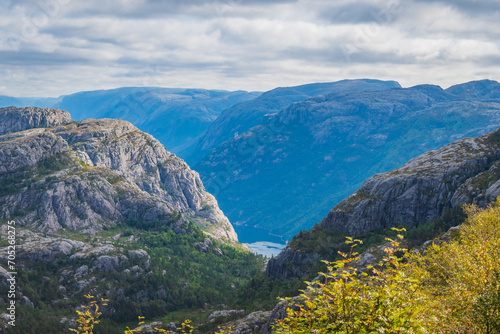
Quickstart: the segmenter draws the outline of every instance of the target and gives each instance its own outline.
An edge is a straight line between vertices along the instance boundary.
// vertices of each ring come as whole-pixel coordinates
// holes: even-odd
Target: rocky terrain
[[[359,190],[341,202],[330,211],[327,216],[312,229],[308,237],[313,239],[329,233],[340,235],[357,236],[379,229],[399,226],[416,227],[439,219],[444,210],[458,208],[464,204],[473,203],[483,207],[495,200],[500,194],[500,130],[480,137],[462,139],[445,146],[439,150],[431,151],[411,160],[402,167],[393,171],[376,175],[366,180]],[[303,277],[309,268],[319,261],[319,255],[293,246],[300,244],[303,236],[299,234],[284,251],[267,264],[267,275],[274,277]],[[333,248],[339,245],[328,245]]]
[[[27,129],[38,128],[44,128],[53,127],[58,125],[70,123],[72,120],[68,112],[56,109],[28,107],[21,108],[11,107],[0,108],[0,135],[8,133],[13,133]]]
[[[389,173],[378,174],[367,180],[358,191],[331,210],[320,226],[327,229],[336,229],[347,235],[357,235],[380,228],[403,225],[413,227],[439,218],[444,207],[455,207],[468,203],[476,203],[483,207],[494,200],[500,195],[498,178],[500,177],[499,171],[500,149],[499,142],[500,130],[486,136],[462,139],[435,151],[431,151],[411,160],[401,168]]]
[[[4,187],[0,202],[4,208],[0,214],[1,219],[16,218],[25,226],[35,227],[44,231],[54,231],[65,228],[94,234],[103,228],[113,226],[125,220],[140,220],[145,222],[166,221],[194,221],[214,236],[236,241],[237,237],[230,223],[218,207],[215,198],[206,192],[197,173],[193,172],[182,160],[170,153],[153,137],[140,131],[128,122],[117,120],[89,120],[73,123],[68,113],[54,109],[21,108],[2,109],[2,124],[9,124],[11,129],[24,129],[43,126],[47,129],[38,128],[12,134],[6,134],[0,137],[0,153],[3,163],[1,169],[0,179]]]
[[[24,306],[48,317],[79,304],[83,294],[91,292],[112,300],[109,307],[102,309],[106,317],[121,321],[138,317],[134,312],[158,316],[189,305],[203,306],[224,299],[221,290],[227,295],[246,279],[262,270],[262,261],[240,244],[232,226],[219,208],[214,197],[206,191],[197,173],[191,170],[184,161],[169,152],[154,138],[125,121],[111,119],[72,121],[67,112],[55,109],[9,107],[0,109],[0,124],[5,125],[0,136],[0,219],[2,231],[0,242],[0,259],[5,265],[8,255],[7,221],[16,221],[16,268],[18,272],[16,298]],[[0,270],[1,303],[5,302],[8,274],[7,270]],[[58,322],[54,326],[67,327],[74,323],[74,316]],[[199,284],[206,286],[200,291]]]
[[[425,152],[436,149],[461,138],[479,136],[500,127],[500,95],[497,82],[484,80],[455,86],[445,90],[437,86],[424,85],[407,88],[393,88],[382,90],[349,90],[316,97],[295,103],[273,115],[268,115],[261,124],[219,145],[194,167],[200,174],[207,189],[217,197],[219,204],[233,224],[260,227],[286,239],[320,221],[330,209],[361,186],[362,182],[375,174],[389,171],[400,167],[409,160]],[[258,240],[244,240],[252,243]]]

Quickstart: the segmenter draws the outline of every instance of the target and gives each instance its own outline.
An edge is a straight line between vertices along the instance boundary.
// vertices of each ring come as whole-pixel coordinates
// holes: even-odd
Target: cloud
[[[368,77],[397,80],[404,86],[425,83],[447,85],[486,77],[500,81],[500,4],[491,1],[369,0],[348,1],[298,0],[172,0],[168,1],[152,0],[81,1],[71,0],[7,0],[0,2],[0,74],[7,84],[2,93],[17,96],[55,96],[83,90],[142,85],[153,70],[157,85],[207,88],[261,90],[318,81],[332,81],[347,78]]]

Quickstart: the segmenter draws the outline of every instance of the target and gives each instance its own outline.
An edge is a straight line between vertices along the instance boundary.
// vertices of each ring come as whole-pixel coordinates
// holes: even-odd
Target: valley
[[[495,202],[499,194],[499,174],[500,83],[485,80],[457,85],[444,90],[437,86],[400,87],[397,83],[372,80],[357,80],[283,88],[259,94],[222,92],[190,98],[190,108],[198,109],[196,99],[220,105],[219,97],[231,104],[198,133],[196,141],[178,138],[191,148],[183,152],[198,161],[192,167],[167,149],[167,145],[120,117],[116,102],[110,103],[82,94],[92,108],[72,101],[82,109],[76,122],[68,111],[43,107],[0,107],[0,198],[2,222],[15,221],[17,230],[18,300],[23,301],[18,310],[23,323],[18,330],[24,334],[43,317],[47,319],[43,332],[62,332],[75,326],[73,310],[87,293],[111,301],[102,308],[103,323],[94,333],[121,333],[139,314],[166,330],[176,328],[187,318],[195,319],[195,333],[212,333],[220,326],[235,326],[243,333],[271,333],[271,323],[284,317],[283,302],[277,304],[276,297],[295,297],[325,267],[321,260],[339,261],[339,252],[346,252],[345,236],[361,239],[361,269],[382,259],[385,236],[396,237],[391,227],[406,228],[405,246],[418,248],[453,232],[465,220],[464,205],[473,204],[483,209]],[[162,109],[177,108],[179,96],[190,90],[167,91],[175,96],[173,104]],[[6,261],[8,240],[3,232],[0,257]],[[5,282],[12,276],[4,269],[0,274]],[[56,103],[68,103],[77,97],[69,96]],[[135,120],[147,119],[154,108]],[[204,152],[202,142],[213,146]],[[9,287],[2,284],[0,294]]]

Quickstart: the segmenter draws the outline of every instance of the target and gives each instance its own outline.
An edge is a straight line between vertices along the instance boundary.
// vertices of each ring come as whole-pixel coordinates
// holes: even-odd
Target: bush
[[[298,302],[289,299],[290,305],[287,310],[287,316],[280,322],[275,325],[275,333],[414,333],[426,333],[427,322],[434,320],[427,318],[427,311],[432,303],[419,289],[420,281],[408,274],[406,261],[409,256],[405,249],[399,247],[402,236],[398,235],[398,240],[390,240],[390,246],[385,248],[386,255],[378,268],[369,266],[366,271],[359,270],[352,265],[353,261],[358,260],[357,254],[354,250],[362,241],[349,239],[345,242],[351,245],[350,254],[341,253],[342,259],[328,264],[328,272],[320,274],[324,277],[324,282],[308,283],[308,287],[300,297]],[[401,252],[405,255],[401,258],[396,255]]]
[[[500,333],[500,198],[495,204],[481,211],[477,206],[469,206],[465,208],[468,217],[467,222],[461,225],[458,237],[451,242],[432,245],[424,255],[416,255],[412,260],[415,268],[424,279],[423,284],[427,294],[440,301],[441,306],[437,314],[442,318],[442,330],[447,333]]]
[[[328,264],[328,270],[322,282],[307,283],[308,287],[296,301],[288,298],[287,317],[275,324],[274,333],[457,333],[461,334],[484,333],[500,333],[500,198],[497,203],[483,210],[475,206],[466,206],[467,220],[460,228],[457,237],[448,242],[438,241],[429,246],[423,254],[417,251],[409,252],[399,246],[402,236],[398,235],[397,240],[391,240],[391,246],[385,248],[386,256],[376,268],[370,266],[363,271],[356,268],[353,263],[358,257],[353,250],[362,241],[349,239],[347,243],[351,245],[350,255],[340,253],[343,259]]]

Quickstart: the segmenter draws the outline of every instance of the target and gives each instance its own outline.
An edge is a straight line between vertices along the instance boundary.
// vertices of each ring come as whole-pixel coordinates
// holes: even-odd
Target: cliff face
[[[0,181],[4,187],[0,196],[0,202],[4,208],[0,213],[0,217],[5,219],[16,217],[26,226],[35,227],[42,231],[53,231],[65,228],[95,233],[103,228],[128,220],[142,221],[147,224],[156,222],[169,223],[192,221],[207,229],[208,233],[231,240],[238,240],[231,225],[219,208],[214,197],[206,192],[197,173],[189,169],[186,163],[169,152],[153,137],[140,131],[128,122],[116,120],[89,120],[72,123],[68,113],[55,109],[21,108],[2,108],[0,112],[0,124],[11,124],[12,129],[31,129],[15,133],[0,136],[0,156],[3,162],[0,168]],[[48,125],[52,128],[30,128]]]
[[[366,180],[360,189],[332,209],[328,214],[315,228],[317,233],[327,232],[355,236],[381,228],[400,226],[415,227],[438,219],[445,208],[454,208],[467,203],[475,203],[484,207],[500,195],[500,129],[492,133],[480,137],[462,139],[445,146],[439,150],[431,151],[411,160],[402,167],[391,172],[376,175]],[[289,246],[275,258],[269,261],[267,268],[267,276],[282,277],[301,277],[308,267],[318,262],[318,255]],[[300,240],[301,236],[299,235],[293,239]]]
[[[29,107],[22,108],[12,107],[8,107],[6,108],[0,108],[0,134],[12,133],[28,129],[42,127],[47,128],[69,123],[72,121],[69,113],[68,112],[56,109]]]
[[[468,138],[457,141],[438,150],[428,152],[410,161],[401,168],[389,173],[378,174],[367,180],[360,189],[351,196],[337,205],[319,225],[327,229],[337,229],[348,235],[358,235],[378,228],[404,225],[413,227],[439,218],[444,207],[454,207],[470,202],[484,204],[493,200],[498,193],[498,186],[491,182],[478,183],[477,179],[495,175],[500,157],[500,147],[496,140],[500,135],[500,130],[490,134],[476,138]]]

